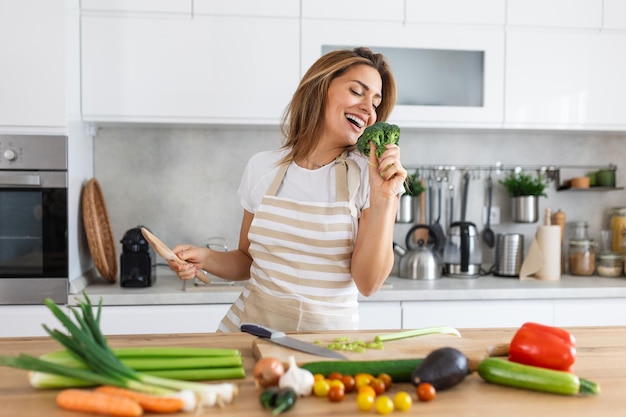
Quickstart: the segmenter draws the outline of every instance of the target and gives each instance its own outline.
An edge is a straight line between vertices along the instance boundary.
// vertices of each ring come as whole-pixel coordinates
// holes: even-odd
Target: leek
[[[75,368],[54,363],[28,355],[23,354],[16,357],[0,356],[0,365],[64,376],[91,382],[100,385],[111,385],[154,394],[178,394],[186,400],[185,410],[189,411],[199,407],[219,405],[232,402],[238,391],[233,383],[209,384],[176,380],[151,375],[133,370],[116,357],[100,330],[99,324],[102,307],[102,299],[98,304],[95,317],[91,302],[85,293],[85,301],[80,301],[77,308],[70,308],[72,315],[66,314],[49,298],[45,299],[44,303],[67,330],[69,334],[43,326],[46,332],[86,365],[88,369]]]
[[[451,334],[456,336],[461,337],[461,333],[457,329],[446,326],[441,327],[432,327],[410,330],[394,333],[382,335],[375,336],[375,342],[383,342],[401,339],[405,338],[421,336],[431,334]]]

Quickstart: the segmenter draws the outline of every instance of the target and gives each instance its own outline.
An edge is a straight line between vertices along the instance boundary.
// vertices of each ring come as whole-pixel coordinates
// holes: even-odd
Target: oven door
[[[40,302],[44,299],[35,293],[42,290],[51,291],[49,295],[67,296],[68,267],[67,198],[67,174],[63,172],[23,172],[0,172],[0,304],[24,304],[25,295]]]

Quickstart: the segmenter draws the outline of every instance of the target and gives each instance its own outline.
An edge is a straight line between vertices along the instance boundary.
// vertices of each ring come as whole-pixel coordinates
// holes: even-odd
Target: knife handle
[[[258,337],[271,339],[272,338],[281,337],[285,336],[285,333],[261,326],[256,324],[248,323],[241,323],[240,328],[241,331],[254,335]]]

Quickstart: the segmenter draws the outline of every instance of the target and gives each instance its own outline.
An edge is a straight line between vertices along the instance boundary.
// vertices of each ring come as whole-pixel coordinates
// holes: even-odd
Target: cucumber
[[[564,395],[589,394],[599,394],[600,388],[596,383],[580,378],[573,373],[532,366],[513,362],[500,358],[488,358],[481,361],[478,366],[477,372],[485,381],[496,384],[531,390]]]
[[[301,368],[306,369],[314,374],[318,373],[327,376],[332,372],[339,372],[344,375],[355,375],[359,373],[367,373],[377,377],[380,373],[385,373],[391,376],[393,382],[409,382],[413,371],[423,362],[423,358],[415,359],[382,360],[370,361],[321,361],[302,364]]]

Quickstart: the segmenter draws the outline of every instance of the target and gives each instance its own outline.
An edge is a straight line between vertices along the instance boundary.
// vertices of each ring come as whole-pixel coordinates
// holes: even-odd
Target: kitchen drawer
[[[45,324],[52,329],[61,329],[63,328],[59,321],[55,318],[50,310],[44,305],[8,305],[4,306],[0,306],[0,337],[25,337],[48,336],[42,325]]]
[[[360,321],[359,330],[398,329],[402,328],[402,311],[400,302],[378,302],[368,301],[359,303],[359,311]]]

